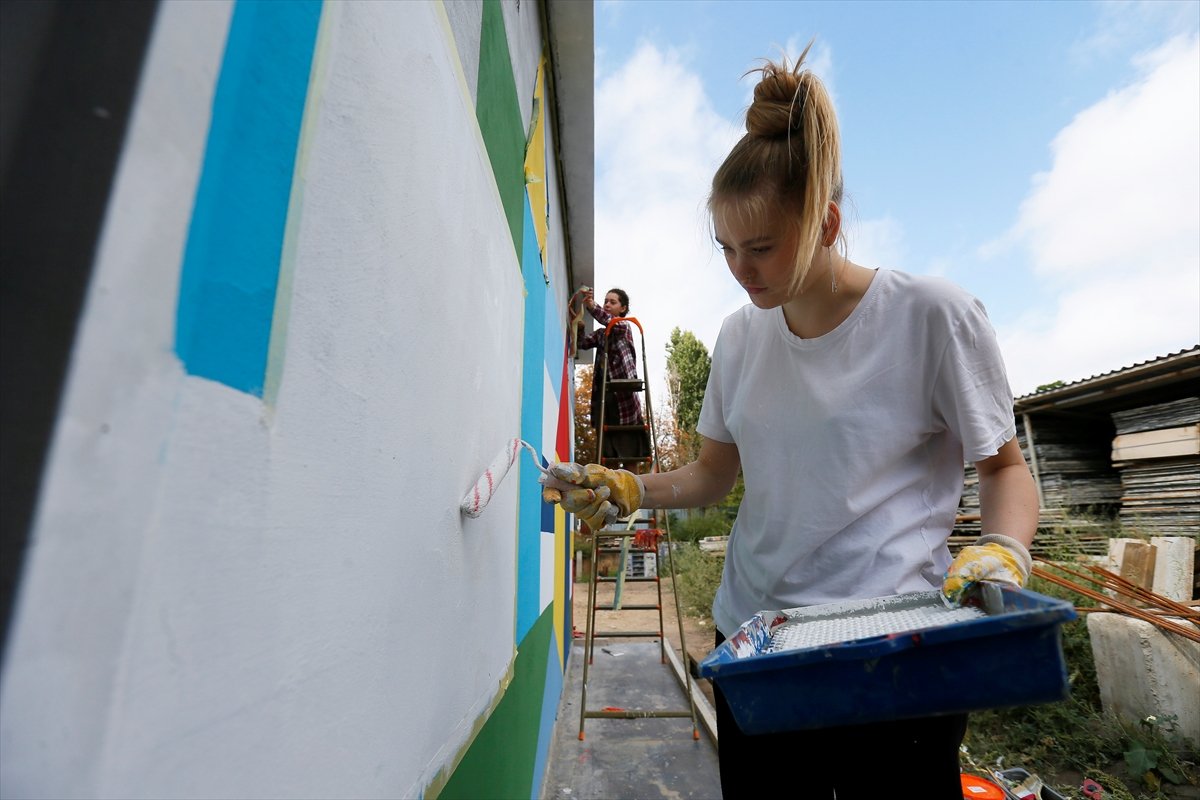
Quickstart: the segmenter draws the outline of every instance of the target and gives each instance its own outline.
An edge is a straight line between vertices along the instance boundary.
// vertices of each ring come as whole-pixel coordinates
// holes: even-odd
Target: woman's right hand
[[[539,480],[543,485],[543,501],[557,503],[565,510],[581,518],[593,532],[615,521],[618,516],[627,516],[640,508],[644,495],[644,488],[639,477],[625,470],[612,470],[596,464],[581,465],[569,462],[552,464],[549,469],[550,476],[543,475]]]

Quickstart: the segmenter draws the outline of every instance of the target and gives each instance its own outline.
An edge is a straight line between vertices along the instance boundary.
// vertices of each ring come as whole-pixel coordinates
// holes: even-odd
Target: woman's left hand
[[[947,571],[942,586],[942,596],[947,606],[956,607],[961,605],[963,595],[972,584],[984,580],[1006,582],[1021,587],[1026,582],[1032,566],[1032,559],[1027,549],[1019,541],[1007,536],[993,534],[980,537],[975,544],[962,549]]]

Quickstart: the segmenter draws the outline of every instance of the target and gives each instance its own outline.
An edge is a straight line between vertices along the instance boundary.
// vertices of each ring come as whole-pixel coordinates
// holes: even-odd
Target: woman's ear
[[[825,247],[831,247],[837,240],[840,232],[841,220],[840,209],[836,202],[830,201],[828,211],[822,226],[822,233],[821,244]]]

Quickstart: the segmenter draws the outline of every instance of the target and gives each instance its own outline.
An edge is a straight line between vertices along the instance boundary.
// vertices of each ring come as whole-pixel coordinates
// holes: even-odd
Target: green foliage
[[[1124,754],[1124,760],[1131,773],[1141,777],[1142,782],[1150,789],[1158,791],[1163,780],[1175,785],[1183,785],[1187,780],[1189,763],[1184,759],[1197,757],[1195,753],[1189,754],[1187,744],[1178,732],[1177,717],[1171,716],[1160,718],[1149,716],[1134,725],[1122,720],[1122,726],[1130,743]]]
[[[1052,382],[1037,386],[1036,392],[1048,391],[1054,389],[1060,388],[1066,385],[1064,381],[1060,380],[1057,380]]]
[[[596,463],[597,433],[590,420],[590,403],[593,380],[593,366],[585,366],[577,369],[575,375],[576,384],[575,393],[575,401],[573,413],[575,438],[574,459],[578,464]]]
[[[705,620],[711,620],[711,609],[716,590],[720,582],[724,559],[718,556],[700,550],[696,544],[690,542],[679,544],[673,552],[676,588],[678,592],[680,606],[684,613],[690,616]]]
[[[736,518],[737,512],[745,493],[744,475],[739,471],[738,475],[733,488],[720,504],[719,509],[725,514],[731,525]]]
[[[711,358],[704,344],[698,340],[692,332],[675,327],[672,331],[666,346],[667,356],[667,375],[671,410],[677,432],[676,437],[680,446],[691,452],[688,460],[693,459],[698,451],[698,440],[695,433],[711,366]]]
[[[685,517],[672,516],[671,531],[672,539],[677,542],[697,542],[704,537],[728,535],[731,529],[731,522],[725,514],[713,511],[706,512]]]

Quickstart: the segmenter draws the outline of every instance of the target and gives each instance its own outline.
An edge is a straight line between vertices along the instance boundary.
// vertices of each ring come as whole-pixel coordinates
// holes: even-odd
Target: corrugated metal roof
[[[1130,391],[1148,388],[1156,384],[1168,384],[1200,377],[1200,343],[1196,346],[1052,388],[1043,390],[1018,397],[1015,402],[1018,412],[1025,412],[1054,406],[1077,405],[1089,402],[1093,399],[1102,401]]]

